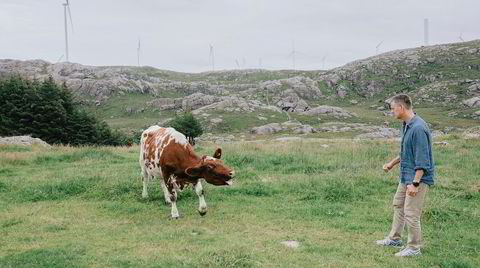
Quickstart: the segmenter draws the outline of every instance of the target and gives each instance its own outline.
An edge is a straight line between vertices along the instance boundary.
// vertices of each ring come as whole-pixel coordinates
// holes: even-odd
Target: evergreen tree
[[[35,81],[31,82],[18,76],[15,76],[5,80],[0,80],[0,135],[4,136],[25,135],[29,135],[40,138],[51,144],[58,143],[76,145],[91,145],[95,144],[110,145],[125,145],[128,139],[120,132],[112,131],[106,123],[98,120],[93,116],[83,111],[75,104],[73,96],[64,83],[62,86],[57,86],[52,77],[42,82]]]
[[[55,83],[52,77],[48,77],[50,78],[41,83],[38,89],[38,99],[39,105],[35,109],[35,120],[34,118],[36,134],[48,143],[60,143],[65,140],[65,134],[64,129],[67,123],[67,112],[63,105],[64,103],[61,97],[61,90]]]

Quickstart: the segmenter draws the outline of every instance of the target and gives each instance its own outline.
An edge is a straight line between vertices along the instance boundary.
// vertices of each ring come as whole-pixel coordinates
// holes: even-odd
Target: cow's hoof
[[[205,216],[207,213],[206,209],[205,211],[199,211],[201,210],[198,211],[201,216]]]

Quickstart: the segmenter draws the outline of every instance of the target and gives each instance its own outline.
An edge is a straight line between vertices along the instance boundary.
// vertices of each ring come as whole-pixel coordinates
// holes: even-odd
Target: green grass
[[[75,148],[54,146],[51,150],[33,146],[30,150],[20,150],[13,146],[1,146],[0,164],[0,209],[0,267],[319,267],[476,267],[480,266],[478,233],[480,190],[479,174],[480,144],[479,140],[463,140],[453,136],[444,138],[450,145],[434,148],[439,183],[429,191],[422,223],[426,244],[421,258],[399,260],[394,257],[395,249],[375,247],[373,241],[384,237],[390,228],[392,215],[391,201],[396,188],[397,168],[391,173],[383,173],[381,165],[394,156],[399,144],[392,141],[355,142],[351,140],[317,140],[289,142],[235,143],[222,145],[225,163],[235,168],[238,177],[232,187],[217,187],[204,184],[209,212],[204,218],[197,214],[198,198],[189,188],[180,194],[178,203],[181,219],[170,220],[170,207],[163,205],[163,195],[158,182],[151,185],[148,199],[141,199],[142,186],[138,164],[138,148],[85,147]],[[214,153],[214,144],[199,144],[196,149],[199,155]],[[298,240],[300,248],[291,249],[279,243],[285,240]]]

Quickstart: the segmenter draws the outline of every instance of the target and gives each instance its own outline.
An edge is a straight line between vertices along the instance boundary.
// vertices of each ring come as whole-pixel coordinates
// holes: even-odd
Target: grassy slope
[[[437,165],[438,183],[429,193],[423,222],[426,244],[423,257],[399,260],[393,256],[394,249],[376,247],[372,241],[383,237],[390,227],[392,214],[391,201],[395,187],[398,169],[386,175],[379,167],[394,155],[398,147],[396,143],[375,141],[362,143],[343,140],[327,140],[285,143],[236,143],[223,145],[225,162],[235,168],[238,175],[234,186],[227,188],[206,185],[209,213],[201,218],[196,211],[199,199],[188,189],[180,194],[178,205],[182,217],[178,220],[169,220],[169,208],[164,205],[158,183],[151,187],[151,198],[142,201],[137,158],[138,148],[118,148],[88,147],[80,148],[54,147],[50,150],[37,147],[0,146],[0,267],[130,267],[134,266],[151,267],[345,267],[478,267],[480,263],[478,242],[480,238],[478,230],[480,191],[479,173],[480,141],[464,141],[452,136],[446,138],[450,144],[445,147],[435,147],[434,151]],[[284,240],[298,240],[301,246],[295,251],[280,244]],[[214,145],[202,144],[196,149],[201,153],[213,153]]]
[[[359,117],[351,119],[341,119],[321,117],[321,122],[337,121],[370,123],[378,125],[391,119],[383,117],[382,112],[370,109],[371,105],[382,105],[383,100],[395,93],[404,92],[414,96],[414,101],[417,112],[431,123],[434,129],[442,130],[446,127],[467,128],[478,124],[478,120],[470,119],[472,114],[479,108],[468,108],[460,103],[465,99],[473,96],[467,94],[468,83],[458,83],[467,79],[480,79],[480,73],[478,69],[480,65],[478,54],[465,52],[471,49],[480,49],[480,41],[474,41],[447,45],[449,50],[434,49],[429,51],[418,47],[420,64],[415,68],[409,66],[400,59],[392,63],[379,56],[373,64],[381,67],[384,71],[379,74],[359,66],[356,70],[361,72],[361,80],[356,82],[341,80],[339,84],[345,84],[350,89],[346,99],[334,98],[315,100],[305,100],[313,107],[320,105],[329,105],[343,107],[348,110],[356,112]],[[335,96],[335,89],[327,87],[325,83],[319,80],[323,71],[253,71],[249,70],[229,71],[223,71],[211,73],[188,74],[163,71],[145,67],[141,69],[132,69],[132,71],[154,75],[167,79],[186,82],[201,81],[216,84],[256,84],[263,81],[292,77],[298,75],[309,77],[318,81],[317,85],[326,96]],[[153,112],[149,108],[145,112],[131,115],[124,112],[127,107],[140,109],[145,107],[146,102],[155,98],[154,96],[138,94],[129,94],[122,96],[115,96],[109,99],[106,104],[98,108],[89,107],[89,109],[108,122],[112,127],[127,130],[138,130],[162,120],[173,116],[173,112]],[[253,114],[237,113],[225,116],[223,125],[218,129],[207,129],[207,132],[247,133],[250,127],[275,122],[282,116],[268,117],[268,121],[260,122]],[[419,96],[416,96],[420,89],[430,83],[424,77],[436,76],[435,83],[448,82],[453,84],[443,87],[438,91],[428,91],[430,102],[419,101]],[[359,82],[378,81],[384,81],[384,90],[373,97],[365,98],[362,93],[364,89]],[[292,116],[302,122],[311,124],[315,127],[320,122],[315,118],[308,118],[293,114]],[[445,97],[451,94],[457,95],[457,101],[445,102]],[[166,92],[161,97],[182,97],[176,92]],[[355,106],[349,102],[354,99],[361,103]],[[451,112],[457,112],[454,117],[447,116]],[[255,97],[265,101],[261,94]],[[218,112],[212,112],[213,116]],[[208,125],[207,120],[203,123]]]

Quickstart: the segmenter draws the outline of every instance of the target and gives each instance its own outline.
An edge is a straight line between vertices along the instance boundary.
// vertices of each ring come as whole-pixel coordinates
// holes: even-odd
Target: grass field
[[[54,147],[47,149],[40,147],[0,146],[0,267],[480,267],[480,164],[480,142],[451,136],[443,138],[449,145],[433,148],[437,166],[437,185],[430,189],[422,222],[426,243],[421,258],[399,259],[392,255],[399,250],[374,246],[374,240],[383,238],[389,230],[392,217],[392,201],[398,175],[398,167],[391,173],[384,173],[381,166],[398,152],[398,144],[393,141],[315,140],[290,142],[234,143],[222,145],[226,164],[235,168],[237,175],[234,185],[227,188],[204,185],[209,212],[203,218],[197,212],[198,198],[189,188],[181,193],[177,204],[182,218],[175,220],[169,219],[170,208],[165,206],[158,182],[151,186],[150,199],[141,199],[142,187],[138,162],[138,148],[88,147]],[[216,147],[212,144],[199,144],[196,149],[199,154],[211,154]],[[280,243],[286,240],[296,240],[301,244],[294,250]]]

